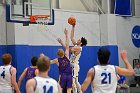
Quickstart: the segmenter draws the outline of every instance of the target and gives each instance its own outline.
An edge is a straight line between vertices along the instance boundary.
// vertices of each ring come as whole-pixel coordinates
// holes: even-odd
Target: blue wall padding
[[[17,80],[25,68],[31,65],[30,59],[31,61],[32,56],[36,56],[39,57],[40,53],[43,53],[52,59],[57,58],[57,51],[59,48],[63,48],[60,46],[38,46],[20,45],[6,45],[8,46],[1,45],[0,48],[0,55],[1,57],[3,53],[9,53],[11,54],[13,58],[12,63],[13,66],[17,68]],[[82,53],[81,57],[79,61],[80,66],[79,79],[80,84],[82,84],[86,76],[89,69],[95,65],[98,64],[97,59],[97,52],[100,47],[101,46],[85,46],[87,47],[83,47]],[[109,46],[105,46],[111,51],[110,64],[117,65],[118,65],[118,47],[114,45],[107,45]],[[55,65],[51,65],[51,68],[49,72],[49,76],[57,80],[58,78],[58,74],[59,74],[57,65],[53,64]],[[21,93],[24,93],[24,87],[25,83],[23,79],[21,87]],[[85,93],[91,93],[91,88],[89,85],[89,87]],[[0,63],[1,65],[2,63],[0,61]],[[0,60],[1,61],[1,58]]]

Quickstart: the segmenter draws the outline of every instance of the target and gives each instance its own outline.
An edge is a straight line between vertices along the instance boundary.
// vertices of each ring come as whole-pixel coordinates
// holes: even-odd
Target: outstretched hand
[[[65,33],[63,34],[68,35],[68,31],[65,27],[64,32]]]
[[[126,50],[122,50],[120,53],[122,59],[126,59],[127,57],[127,51]]]
[[[61,38],[57,38],[57,40],[59,43],[63,43],[62,42]]]
[[[76,23],[71,26],[74,27],[75,27]]]

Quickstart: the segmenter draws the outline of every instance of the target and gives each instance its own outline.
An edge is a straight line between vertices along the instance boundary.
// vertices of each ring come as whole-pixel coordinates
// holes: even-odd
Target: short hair
[[[10,63],[12,59],[12,56],[8,53],[4,54],[2,56],[2,61],[4,65],[6,65]]]
[[[45,56],[41,58],[40,57],[37,63],[37,67],[40,72],[44,72],[48,71],[48,70],[50,67],[50,61],[49,57]]]
[[[60,58],[61,57],[64,55],[64,50],[62,49],[58,49],[57,54]]]
[[[33,56],[31,60],[32,66],[36,66],[38,59],[36,56]]]
[[[103,47],[101,47],[98,52],[98,59],[100,63],[100,65],[107,65],[110,57],[110,52],[107,48]]]
[[[87,44],[87,38],[86,40],[83,36],[81,39],[81,44],[82,42],[81,46],[86,46]]]

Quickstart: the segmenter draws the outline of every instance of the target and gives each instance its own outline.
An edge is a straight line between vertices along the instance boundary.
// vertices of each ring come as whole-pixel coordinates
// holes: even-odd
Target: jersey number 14
[[[46,91],[46,86],[43,86],[44,93],[53,93],[53,87],[52,86],[47,90]]]

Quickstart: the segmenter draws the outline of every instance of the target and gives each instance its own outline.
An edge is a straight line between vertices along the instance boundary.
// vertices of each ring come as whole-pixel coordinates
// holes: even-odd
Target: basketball
[[[76,19],[73,17],[69,17],[68,19],[68,23],[73,26],[76,24]]]

